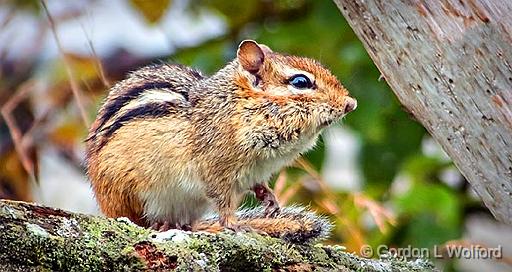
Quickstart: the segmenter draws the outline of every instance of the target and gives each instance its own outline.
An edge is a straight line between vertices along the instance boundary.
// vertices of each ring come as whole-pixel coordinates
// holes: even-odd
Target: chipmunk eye
[[[313,84],[310,79],[306,76],[302,74],[298,74],[293,76],[289,79],[289,84],[298,89],[302,89],[311,88],[313,87]]]

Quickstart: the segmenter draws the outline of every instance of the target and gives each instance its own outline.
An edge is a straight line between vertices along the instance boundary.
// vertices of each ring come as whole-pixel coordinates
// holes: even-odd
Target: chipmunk
[[[348,92],[330,72],[315,60],[273,52],[269,47],[251,40],[244,40],[239,45],[236,58],[210,77],[206,77],[199,71],[182,65],[164,64],[145,67],[131,73],[128,78],[113,86],[91,127],[87,140],[87,168],[96,198],[103,213],[110,217],[127,217],[136,224],[161,230],[172,228],[207,229],[213,224],[199,221],[211,207],[218,213],[218,227],[237,231],[256,229],[279,235],[279,229],[295,232],[323,233],[326,226],[325,222],[300,210],[281,210],[277,200],[267,183],[273,174],[292,163],[301,154],[312,148],[322,130],[356,108],[356,100],[348,96]],[[254,214],[237,219],[235,212],[244,194],[252,190],[264,206],[259,217]]]

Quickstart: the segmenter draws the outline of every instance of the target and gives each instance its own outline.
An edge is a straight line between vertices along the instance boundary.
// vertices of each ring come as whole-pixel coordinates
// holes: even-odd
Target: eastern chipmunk
[[[312,148],[322,130],[356,108],[356,100],[348,96],[348,92],[330,72],[315,60],[303,57],[289,56],[274,52],[269,47],[246,39],[239,46],[236,58],[212,76],[206,77],[201,72],[181,65],[165,64],[145,67],[130,74],[128,78],[116,84],[111,90],[89,132],[87,140],[87,168],[98,203],[104,214],[110,217],[127,217],[138,225],[164,230],[175,227],[201,229],[201,218],[212,206],[218,213],[220,227],[236,230],[250,229],[259,224],[266,224],[261,219],[256,223],[237,219],[235,212],[244,194],[251,189],[264,204],[263,217],[282,218],[277,201],[267,182],[273,174],[291,163],[302,153]],[[294,224],[289,220],[281,220],[274,224]],[[294,227],[281,226],[290,229]]]

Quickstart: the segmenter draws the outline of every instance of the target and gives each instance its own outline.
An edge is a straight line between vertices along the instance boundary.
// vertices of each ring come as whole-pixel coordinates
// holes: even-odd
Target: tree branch
[[[286,243],[282,240],[252,233],[235,233],[226,231],[215,234],[174,230],[161,233],[139,227],[126,220],[84,215],[22,202],[0,201],[0,271],[37,271],[47,269],[59,271],[128,271],[151,270],[206,271],[260,271],[264,270],[285,271],[347,271],[351,270],[366,271],[432,271],[433,267],[426,261],[404,262],[396,259],[378,260],[365,259],[345,252],[338,246],[306,245]]]

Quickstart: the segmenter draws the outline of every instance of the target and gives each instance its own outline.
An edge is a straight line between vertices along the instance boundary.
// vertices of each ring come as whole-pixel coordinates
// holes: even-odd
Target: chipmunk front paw
[[[264,216],[267,217],[273,217],[280,213],[280,208],[279,203],[276,197],[270,188],[265,184],[256,184],[252,189],[255,194],[256,198],[259,199],[262,203],[263,208],[264,206]]]
[[[262,204],[264,208],[264,216],[268,218],[270,217],[274,217],[279,214],[281,209],[280,208],[279,204],[277,201],[277,199],[273,198],[275,199],[268,199],[263,201]]]

